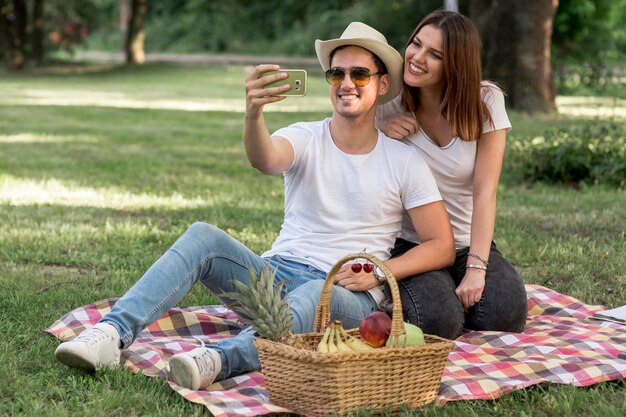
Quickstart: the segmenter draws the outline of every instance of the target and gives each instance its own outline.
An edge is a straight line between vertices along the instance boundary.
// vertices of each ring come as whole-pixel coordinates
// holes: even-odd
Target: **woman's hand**
[[[456,288],[455,293],[466,311],[480,301],[484,289],[486,272],[479,269],[467,268],[465,275],[457,288]]]
[[[374,276],[372,272],[366,272],[362,270],[357,273],[353,272],[351,268],[352,264],[348,263],[342,265],[339,271],[334,275],[334,283],[351,291],[366,291],[379,285],[378,281]]]
[[[417,120],[413,117],[405,114],[397,114],[388,118],[379,120],[377,126],[384,134],[391,138],[400,140],[405,138],[412,134],[417,132],[418,128]]]

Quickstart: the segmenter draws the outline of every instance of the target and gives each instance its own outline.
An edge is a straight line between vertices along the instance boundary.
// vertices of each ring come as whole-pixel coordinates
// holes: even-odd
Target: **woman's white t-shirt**
[[[388,259],[396,237],[401,227],[405,210],[441,200],[435,181],[425,161],[412,147],[389,138],[379,131],[377,144],[371,152],[360,155],[346,154],[335,145],[329,130],[330,118],[322,121],[297,123],[277,131],[271,135],[286,138],[294,148],[294,162],[284,174],[285,196],[285,214],[280,233],[269,251],[265,252],[263,256],[279,255],[287,259],[312,265],[323,271],[328,271],[341,257],[364,250],[383,260]],[[376,300],[381,302],[382,294],[379,289],[372,292]]]
[[[473,206],[473,179],[476,157],[476,141],[464,141],[457,137],[453,138],[446,146],[440,147],[423,132],[420,128],[419,131],[402,140],[418,150],[428,164],[435,178],[449,215],[455,239],[455,245],[457,249],[469,247],[470,243],[471,225]],[[510,130],[511,126],[505,107],[504,96],[501,90],[495,85],[483,82],[482,97],[490,110],[493,121],[493,126],[488,121],[483,124],[483,133],[504,129]],[[407,113],[403,110],[400,95],[391,101],[377,108],[377,120],[383,119],[399,113],[403,113],[415,117],[411,113]],[[414,242],[421,242],[407,217],[403,223],[402,231],[399,237]]]

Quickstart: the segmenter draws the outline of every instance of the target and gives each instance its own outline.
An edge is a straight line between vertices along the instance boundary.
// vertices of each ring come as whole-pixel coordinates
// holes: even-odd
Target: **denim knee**
[[[304,333],[312,331],[315,314],[317,308],[324,284],[324,280],[314,280],[305,283],[292,291],[288,295],[288,300],[294,319],[292,328],[295,333]]]
[[[526,292],[524,284],[520,276],[510,263],[492,246],[482,298],[469,313],[466,318],[466,327],[475,330],[493,330],[498,331],[521,332],[526,322],[528,309]]]
[[[404,320],[420,327],[425,333],[439,336],[450,339],[458,337],[462,332],[464,321],[464,314],[462,306],[455,294],[455,285],[449,273],[445,270],[436,270],[399,280],[398,284]]]
[[[359,324],[367,315],[376,310],[378,306],[374,298],[365,291],[351,291],[337,285],[333,285],[330,303],[330,320],[340,320],[346,329],[350,329],[359,326]],[[308,281],[289,293],[288,299],[292,313],[294,317],[293,328],[293,332],[309,332],[313,330],[313,325],[323,289],[325,284],[325,280],[321,279]]]
[[[207,245],[207,246],[217,248],[222,247],[226,244],[230,243],[232,237],[222,230],[214,225],[202,222],[195,222],[189,226],[185,233],[190,235]]]

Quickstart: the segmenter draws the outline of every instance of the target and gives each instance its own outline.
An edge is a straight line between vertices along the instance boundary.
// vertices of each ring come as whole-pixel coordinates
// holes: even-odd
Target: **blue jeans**
[[[114,325],[120,334],[123,346],[130,346],[140,331],[174,307],[198,280],[219,297],[222,292],[238,291],[232,280],[248,283],[248,268],[252,267],[257,272],[269,262],[273,268],[277,268],[276,281],[289,280],[282,290],[287,292],[288,302],[294,317],[293,333],[304,333],[312,331],[315,313],[327,273],[308,265],[286,260],[276,256],[267,260],[255,254],[240,242],[216,227],[205,223],[194,223],[188,229],[163,256],[154,263],[137,283],[120,298],[111,311],[101,321]],[[219,352],[222,359],[222,370],[216,379],[221,380],[260,368],[258,354],[253,345],[255,334],[249,327],[232,338],[222,340],[214,345],[206,345]],[[331,300],[331,319],[340,320],[346,328],[356,327],[365,316],[379,308],[369,292],[353,292],[334,285]]]
[[[404,320],[420,327],[425,333],[437,335],[451,339],[458,337],[464,329],[479,330],[493,330],[515,332],[522,332],[527,316],[527,296],[522,279],[512,266],[501,254],[492,242],[482,299],[465,313],[454,291],[464,277],[467,261],[468,248],[458,250],[454,264],[449,268],[424,273],[403,279],[398,282]],[[401,255],[417,244],[398,238],[392,252],[392,257]]]

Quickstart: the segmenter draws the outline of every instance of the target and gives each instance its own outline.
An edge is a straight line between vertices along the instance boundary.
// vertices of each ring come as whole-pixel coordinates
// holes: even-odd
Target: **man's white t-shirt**
[[[330,118],[321,121],[297,123],[277,131],[271,135],[286,138],[294,148],[294,162],[284,174],[285,196],[285,214],[280,233],[269,251],[265,252],[263,256],[279,255],[287,259],[311,265],[327,273],[340,258],[349,254],[365,251],[383,260],[388,259],[396,237],[401,228],[402,220],[405,210],[441,200],[435,181],[425,161],[414,149],[379,132],[377,144],[370,153],[359,155],[346,154],[336,146],[330,134]],[[382,292],[378,288],[370,292],[379,303],[382,299]]]
[[[428,164],[436,180],[450,218],[455,240],[455,245],[457,249],[469,247],[470,243],[471,225],[473,206],[473,180],[476,156],[476,141],[464,141],[458,137],[453,138],[450,143],[443,147],[438,146],[434,141],[427,136],[423,130],[419,129],[416,133],[409,136],[404,141],[418,150]],[[496,85],[483,82],[482,97],[490,110],[493,121],[493,126],[488,121],[483,124],[483,133],[502,129],[511,130],[511,125],[506,112],[503,93]],[[377,108],[377,119],[383,119],[399,113],[403,113],[413,117],[413,115],[404,111],[401,102],[401,95],[391,101]],[[406,240],[414,242],[421,242],[409,220],[405,219],[400,237]]]

